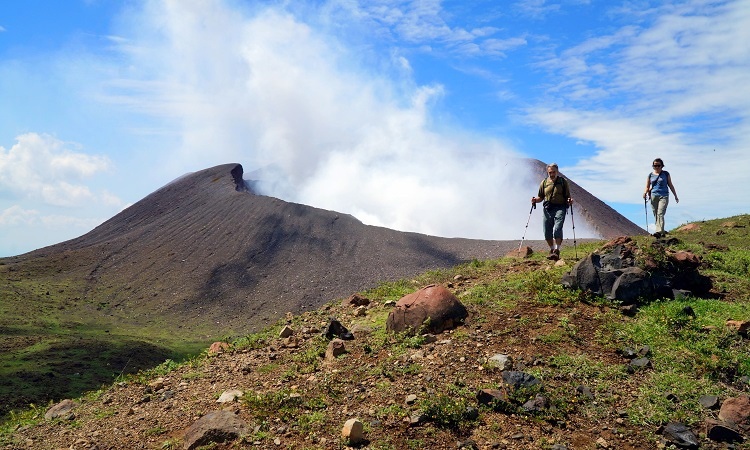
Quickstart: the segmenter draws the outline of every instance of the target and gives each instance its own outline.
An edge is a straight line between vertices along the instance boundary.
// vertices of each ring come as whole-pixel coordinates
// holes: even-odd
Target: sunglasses
[[[660,164],[655,164],[651,167],[662,167],[662,165]]]

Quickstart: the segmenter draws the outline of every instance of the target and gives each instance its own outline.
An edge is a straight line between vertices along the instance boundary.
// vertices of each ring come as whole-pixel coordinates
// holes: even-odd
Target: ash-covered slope
[[[238,164],[227,164],[189,174],[156,191],[81,237],[13,258],[17,263],[30,262],[56,268],[62,275],[85,281],[79,296],[83,304],[98,305],[87,313],[111,316],[111,320],[140,326],[181,327],[186,331],[200,329],[208,338],[213,328],[217,333],[242,332],[257,329],[287,312],[317,307],[332,299],[344,297],[382,281],[400,279],[432,269],[450,267],[465,261],[500,257],[519,245],[519,241],[492,241],[436,237],[365,225],[350,215],[310,207],[252,193],[243,180],[243,167]],[[606,237],[642,231],[571,182],[582,215],[588,214],[597,230]],[[526,242],[546,252],[544,243]]]
[[[400,279],[431,269],[449,267],[468,260],[499,257],[518,246],[518,242],[507,242],[441,238],[365,225],[351,216],[258,195],[249,191],[242,179],[243,170],[240,164],[227,164],[186,175],[153,193],[81,237],[23,255],[13,259],[43,261],[45,265],[53,265],[71,276],[86,279],[83,301],[95,301],[100,307],[91,314],[104,314],[133,323],[149,324],[173,321],[187,329],[196,324],[217,324],[221,332],[253,330],[288,312],[317,307],[331,299],[344,297],[382,281]]]

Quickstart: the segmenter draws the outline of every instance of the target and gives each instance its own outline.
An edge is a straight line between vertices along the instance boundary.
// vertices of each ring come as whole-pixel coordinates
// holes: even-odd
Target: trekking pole
[[[646,220],[646,229],[645,229],[647,233],[649,232],[648,229],[648,218],[647,203],[647,199],[648,198],[644,197],[644,209]]]
[[[572,204],[570,204],[571,220],[573,232],[574,240],[574,248],[576,261],[578,259],[577,254],[577,247],[575,231],[575,224],[574,219],[573,208]]]
[[[532,212],[536,207],[536,203],[532,203],[532,204],[527,222],[521,243],[519,245],[519,253],[521,249],[523,244],[523,243],[525,239],[525,235],[528,228]]]

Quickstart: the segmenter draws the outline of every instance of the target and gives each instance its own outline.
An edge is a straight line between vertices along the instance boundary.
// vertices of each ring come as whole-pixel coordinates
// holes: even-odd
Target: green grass
[[[700,231],[670,233],[680,241],[668,250],[690,250],[703,258],[702,273],[711,276],[717,293],[710,298],[653,301],[642,306],[634,317],[622,316],[614,303],[561,288],[560,279],[574,261],[599,248],[602,243],[585,243],[574,249],[566,244],[561,254],[569,265],[555,268],[539,254],[528,260],[501,259],[488,261],[474,261],[446,270],[431,271],[413,278],[384,283],[361,294],[381,306],[369,308],[366,316],[351,319],[352,324],[371,329],[366,338],[355,340],[367,356],[382,355],[366,366],[350,357],[338,358],[343,369],[334,373],[319,370],[328,340],[319,337],[311,338],[287,360],[277,360],[254,369],[284,381],[316,373],[316,392],[297,392],[289,388],[259,393],[247,392],[241,401],[260,426],[253,439],[268,443],[269,417],[278,418],[310,434],[331,432],[329,411],[338,407],[353,380],[373,379],[372,392],[391,393],[399,382],[429,377],[432,367],[407,357],[426,344],[424,336],[387,333],[385,325],[390,308],[382,306],[430,283],[454,283],[453,290],[474,314],[475,325],[487,323],[493,314],[512,312],[521,305],[538,307],[543,314],[527,318],[522,310],[492,333],[503,336],[506,348],[522,343],[528,332],[545,327],[546,333],[535,336],[540,345],[561,349],[541,363],[526,370],[544,382],[540,386],[512,391],[505,411],[535,422],[562,423],[576,413],[594,421],[610,418],[615,405],[627,405],[627,422],[650,429],[674,420],[698,427],[710,414],[697,402],[701,395],[736,396],[749,389],[738,380],[750,374],[750,341],[726,326],[726,319],[750,320],[750,238],[750,216],[745,215],[700,223]],[[39,384],[63,370],[75,382],[75,374],[86,372],[89,378],[67,386],[71,391],[54,395],[74,397],[142,365],[140,372],[125,378],[140,383],[187,365],[197,368],[182,377],[203,377],[200,366],[209,357],[202,348],[190,351],[190,345],[166,340],[159,334],[109,333],[101,326],[64,313],[57,314],[56,305],[66,307],[61,296],[73,286],[15,280],[9,285],[43,303],[42,313],[30,320],[27,310],[14,311],[6,305],[0,307],[10,316],[0,323],[3,342],[25,341],[8,355],[0,355],[0,378],[21,380],[12,389]],[[486,367],[483,374],[469,373],[459,381],[429,386],[430,395],[421,397],[413,409],[397,403],[373,406],[374,416],[381,421],[399,423],[418,409],[431,425],[417,432],[411,446],[427,444],[431,432],[464,433],[498,410],[476,409],[476,385],[498,388],[497,377]],[[626,359],[611,363],[618,348],[649,345],[652,368],[628,374]],[[35,406],[10,411],[7,422],[0,422],[0,443],[15,427],[31,425],[41,420],[45,407]],[[262,331],[234,340],[233,348],[250,350],[268,347],[286,322],[281,320]],[[580,353],[586,349],[580,319],[583,299],[588,309],[596,309],[594,343],[607,354]],[[553,408],[533,415],[522,410],[519,405],[538,393],[547,396]],[[372,448],[399,448],[393,436],[373,434]],[[455,343],[471,342],[473,329],[460,327],[449,336]],[[642,252],[655,254],[650,236],[634,238]],[[324,321],[328,311],[313,311],[303,320]],[[576,388],[583,385],[592,391],[594,400],[580,394]],[[302,317],[294,317],[291,326],[299,331],[304,324]],[[145,433],[157,436],[167,431],[156,426]],[[114,410],[102,408],[97,417],[107,418]],[[742,226],[729,228],[721,225],[730,220]],[[142,354],[154,355],[153,360],[135,359]],[[684,313],[689,306],[696,316]],[[39,370],[26,374],[34,364]],[[93,361],[92,353],[104,355]]]

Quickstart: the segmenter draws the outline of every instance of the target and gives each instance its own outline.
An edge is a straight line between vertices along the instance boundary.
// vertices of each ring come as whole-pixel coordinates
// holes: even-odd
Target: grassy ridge
[[[45,265],[32,265],[19,274],[12,266],[0,260],[0,379],[0,418],[10,410],[33,403],[40,404],[55,399],[78,396],[87,391],[113,381],[116,377],[152,367],[167,359],[182,360],[197,353],[206,345],[206,341],[193,340],[170,331],[168,325],[159,329],[140,327],[136,324],[114,323],[110,317],[97,313],[98,304],[82,302],[84,286],[79,277],[66,275],[62,268]]]
[[[654,301],[642,307],[634,318],[621,315],[613,303],[560,287],[560,277],[571,267],[554,267],[537,254],[528,261],[505,259],[473,262],[448,270],[432,271],[412,279],[383,284],[362,294],[381,306],[429,283],[454,284],[453,291],[469,309],[471,328],[489,330],[505,347],[540,355],[541,364],[528,367],[529,372],[545,381],[546,392],[555,407],[536,417],[551,423],[608,420],[616,405],[625,405],[628,423],[650,430],[670,420],[697,426],[707,415],[698,401],[701,395],[718,395],[721,399],[750,391],[750,342],[725,326],[726,319],[750,320],[750,239],[750,215],[697,223],[697,230],[670,233],[681,241],[669,250],[691,250],[704,260],[701,272],[710,276],[715,284],[711,298]],[[329,391],[307,392],[305,398],[291,397],[284,390],[262,393],[247,399],[245,405],[261,419],[268,408],[308,434],[329,432],[337,424],[347,375],[359,380],[374,377],[380,380],[372,392],[390,392],[400,381],[429,370],[418,360],[401,363],[411,351],[424,345],[422,337],[390,336],[384,326],[389,309],[383,306],[370,309],[366,317],[352,319],[351,327],[361,326],[372,330],[365,342],[355,341],[374,362],[366,368],[355,358],[341,360],[342,368],[320,387]],[[498,388],[482,381],[482,374],[474,369],[460,372],[453,382],[430,385],[435,392],[417,405],[438,429],[467,431],[476,425],[476,418],[465,414],[467,406],[473,405],[476,388]],[[321,370],[320,355],[327,343],[324,339],[310,339],[302,349],[255,369],[273,379],[292,380]],[[64,329],[62,340],[69,342],[88,331],[90,340],[77,348],[93,348],[102,343],[120,353],[110,356],[116,367],[95,363],[116,375],[134,342],[127,343],[128,336],[70,324],[47,329],[47,338],[54,339]],[[29,339],[27,368],[59,351],[33,333],[45,327],[28,328],[4,326],[3,339]],[[631,376],[615,354],[618,348],[650,346],[653,368]],[[264,348],[277,335],[281,323],[235,342],[235,348]],[[409,413],[401,404],[374,404],[373,413],[384,422],[399,421]],[[295,317],[292,326],[300,330],[306,323],[323,321],[336,310],[334,301],[331,307]],[[171,362],[129,379],[143,382],[155,375],[186,369],[184,365]],[[477,349],[469,328],[459,327],[450,336],[459,345]],[[583,383],[600,399],[593,403],[581,399],[575,388]],[[495,411],[481,410],[483,421],[500,428],[503,418],[497,420]],[[384,442],[373,442],[373,448],[400,448],[391,436],[378,436]],[[428,444],[436,431],[426,428],[410,438]],[[598,243],[577,246],[579,257],[597,249]],[[635,240],[643,250],[651,249],[652,238],[640,237]],[[564,247],[562,258],[573,260],[574,248]],[[200,367],[203,355],[185,364]],[[67,323],[58,317],[41,323]],[[688,305],[695,313],[695,317],[683,313]],[[46,295],[47,289],[36,289],[36,295]],[[75,352],[65,360],[78,361]],[[187,379],[192,371],[177,376]],[[267,437],[259,435],[252,438],[263,441]],[[153,348],[139,353],[159,352]],[[106,335],[111,341],[96,340]]]

